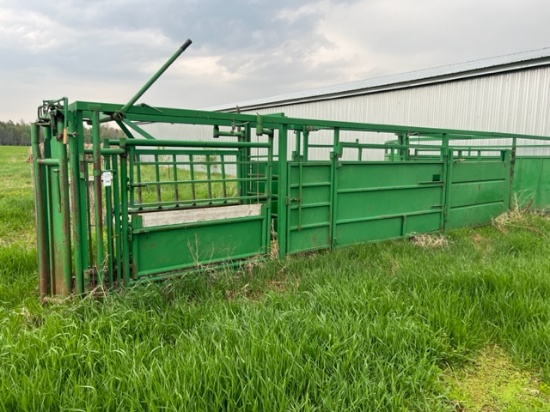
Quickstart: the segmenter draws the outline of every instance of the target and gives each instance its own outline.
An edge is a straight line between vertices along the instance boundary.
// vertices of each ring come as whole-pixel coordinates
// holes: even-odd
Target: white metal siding
[[[249,112],[261,114],[283,112],[290,117],[418,126],[541,135],[550,136],[550,117],[548,113],[550,96],[550,67],[542,67],[501,74],[483,76],[475,78],[352,97],[268,108]],[[387,135],[371,135],[363,141],[381,143],[387,140]],[[491,143],[499,144],[496,140]]]
[[[459,129],[541,135],[550,136],[550,117],[548,113],[550,96],[550,67],[539,67],[423,86],[323,101],[277,106],[254,110],[247,113],[262,114],[284,112],[286,116],[291,117],[346,121]],[[361,142],[383,143],[392,136],[365,134],[359,137]],[[169,125],[163,126],[152,126],[161,135],[169,135]],[[327,158],[326,153],[318,151],[312,158]],[[320,140],[331,142],[330,137],[326,132]],[[355,140],[358,135],[349,135],[342,140]],[[499,144],[496,140],[491,143]]]

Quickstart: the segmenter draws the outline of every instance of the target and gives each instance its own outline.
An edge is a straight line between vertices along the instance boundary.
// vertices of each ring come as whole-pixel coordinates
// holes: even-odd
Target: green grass
[[[97,299],[90,298],[41,306],[37,303],[35,253],[32,240],[33,213],[26,210],[9,219],[4,217],[13,204],[32,206],[32,190],[23,184],[27,164],[13,163],[2,168],[21,184],[16,196],[2,186],[0,217],[15,229],[1,234],[0,252],[0,410],[105,410],[138,411],[193,410],[429,411],[474,410],[550,410],[547,390],[550,380],[550,219],[529,215],[506,226],[459,230],[448,234],[446,246],[422,247],[410,241],[394,241],[353,247],[270,262],[236,272],[226,271],[186,276],[173,281],[139,286]],[[488,348],[498,355],[500,369],[482,369]],[[510,374],[512,384],[502,387],[502,371]],[[4,166],[10,155],[0,146],[0,160]],[[525,384],[539,391],[525,398]],[[479,376],[489,385],[481,388]]]
[[[207,199],[217,199],[213,202],[223,202],[230,201],[238,195],[238,185],[234,176],[228,174],[224,176],[219,172],[220,166],[216,164],[211,166],[210,177],[207,172],[207,164],[195,164],[193,175],[195,182],[174,184],[170,183],[156,184],[158,182],[171,182],[175,179],[172,165],[161,165],[158,170],[152,165],[142,165],[139,170],[135,167],[133,179],[135,182],[140,181],[145,187],[138,187],[134,189],[135,202],[141,204],[155,205],[159,202],[158,195],[161,202],[189,201],[194,200],[199,201]],[[191,172],[186,169],[177,169],[177,181],[191,181]],[[211,179],[221,181],[207,182]]]

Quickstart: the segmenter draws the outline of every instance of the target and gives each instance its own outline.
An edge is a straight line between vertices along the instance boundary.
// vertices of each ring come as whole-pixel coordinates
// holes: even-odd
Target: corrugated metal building
[[[284,112],[286,116],[292,117],[447,128],[541,135],[550,135],[549,101],[550,97],[550,48],[482,60],[343,84],[260,99],[239,102],[208,108],[216,111],[266,114]],[[151,124],[151,132],[166,138],[176,138],[186,132],[182,129]],[[360,141],[376,143],[381,143],[395,136],[372,135],[359,137]],[[344,136],[343,140],[359,138],[356,136]],[[316,157],[325,158],[325,153],[318,152]],[[194,136],[200,139],[212,134],[205,131],[205,136]],[[526,150],[523,154],[534,154],[533,150]],[[499,144],[498,140],[484,143]]]
[[[431,69],[326,87],[317,89],[214,107],[210,110],[233,111],[238,107],[244,113],[265,113],[284,112],[287,116],[373,123],[394,124],[517,133],[550,135],[550,118],[548,111],[550,96],[550,48]]]

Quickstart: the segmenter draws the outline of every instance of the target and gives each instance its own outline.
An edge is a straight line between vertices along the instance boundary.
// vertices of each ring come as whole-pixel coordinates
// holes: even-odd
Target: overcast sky
[[[87,100],[126,103],[175,50],[189,37],[194,43],[140,101],[150,105],[201,108],[353,81],[543,48],[550,45],[550,0],[323,0],[55,0],[0,0],[0,120],[35,120],[37,108],[42,100],[67,96],[71,100]]]

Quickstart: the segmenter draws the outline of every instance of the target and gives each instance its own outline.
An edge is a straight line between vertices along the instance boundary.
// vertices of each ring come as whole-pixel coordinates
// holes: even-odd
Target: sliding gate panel
[[[288,178],[289,188],[286,202],[288,210],[288,223],[287,249],[288,253],[293,253],[316,250],[331,247],[331,214],[332,206],[331,202],[332,194],[332,162],[291,162],[288,167]]]
[[[513,186],[514,200],[518,207],[542,210],[550,207],[550,182],[547,178],[550,171],[550,158],[538,157],[516,157],[514,168]]]
[[[446,229],[450,229],[473,225],[479,225],[489,223],[491,219],[508,210],[510,202],[510,161],[509,152],[505,152],[502,157],[493,160],[475,161],[461,161],[460,159],[452,160],[449,165],[449,193],[447,201],[448,205]]]
[[[203,269],[211,265],[228,263],[268,253],[270,245],[271,203],[272,174],[271,169],[271,146],[259,143],[226,142],[227,147],[215,147],[208,149],[164,146],[160,149],[131,147],[129,157],[128,212],[130,216],[128,265],[130,269],[130,282],[140,281],[150,277],[164,277],[188,269]],[[257,166],[258,161],[252,161],[246,151],[257,146],[268,150],[261,173]]]
[[[370,162],[366,163],[352,162],[344,162],[337,169],[337,182],[335,222],[335,245],[342,246],[357,243],[401,237],[413,233],[422,233],[440,230],[442,223],[444,188],[444,162]]]
[[[243,259],[268,252],[268,207],[260,204],[251,204],[166,212],[146,213],[135,215],[132,220],[132,271],[135,280],[142,277],[164,273],[216,263]]]

